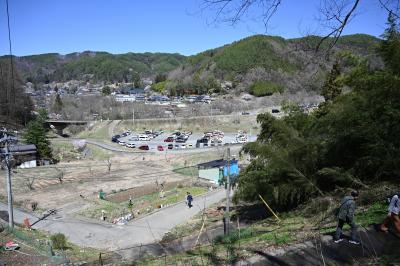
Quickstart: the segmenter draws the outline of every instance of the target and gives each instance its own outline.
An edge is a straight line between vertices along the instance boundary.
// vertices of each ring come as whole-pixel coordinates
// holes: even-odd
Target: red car
[[[149,146],[147,145],[142,145],[138,147],[140,148],[138,149],[143,150],[149,150]]]
[[[164,138],[164,142],[173,142],[174,140],[174,138],[170,136],[168,137],[165,139]]]
[[[159,145],[157,147],[158,152],[159,151],[164,151],[164,150],[163,146]]]

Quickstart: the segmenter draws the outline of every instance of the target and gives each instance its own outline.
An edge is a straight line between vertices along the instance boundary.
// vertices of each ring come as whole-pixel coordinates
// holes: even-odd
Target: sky
[[[86,51],[104,51],[112,53],[141,52],[158,52],[179,53],[185,55],[192,55],[208,49],[212,49],[255,34],[279,35],[285,38],[294,38],[303,36],[307,33],[323,33],[322,29],[317,21],[319,0],[283,0],[279,10],[272,18],[266,30],[261,21],[257,21],[257,10],[252,10],[248,16],[234,26],[222,22],[214,23],[215,11],[208,9],[202,10],[201,0],[9,0],[10,21],[12,45],[12,53],[19,56],[54,52],[63,54]],[[378,0],[362,0],[357,11],[357,15],[345,29],[344,34],[363,33],[378,36],[384,31],[387,14],[378,4]],[[6,5],[6,0],[0,0],[0,55],[9,54]]]

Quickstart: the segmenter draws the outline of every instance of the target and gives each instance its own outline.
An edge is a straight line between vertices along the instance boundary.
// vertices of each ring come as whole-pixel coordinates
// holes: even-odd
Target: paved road
[[[184,202],[165,208],[145,217],[131,221],[129,224],[121,226],[103,222],[83,219],[74,217],[68,213],[64,214],[61,209],[58,215],[50,217],[32,227],[53,233],[61,232],[66,235],[71,242],[80,246],[97,248],[102,249],[113,250],[130,247],[142,244],[149,244],[161,240],[162,236],[176,226],[183,223],[196,214],[201,211],[205,204],[206,207],[218,202],[225,198],[225,190],[217,190],[202,196],[195,197],[194,202],[194,208],[188,209]],[[14,210],[15,223],[23,223],[24,218],[29,218],[32,223],[38,219],[35,216],[18,210]],[[8,210],[6,204],[0,203],[0,211]]]

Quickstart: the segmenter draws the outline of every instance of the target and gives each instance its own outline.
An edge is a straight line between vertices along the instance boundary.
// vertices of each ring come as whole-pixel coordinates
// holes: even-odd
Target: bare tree
[[[34,190],[33,183],[34,185],[35,177],[33,176],[26,176],[25,178],[26,186],[27,186],[29,190]]]
[[[107,162],[108,172],[109,173],[110,173],[112,164],[111,159],[112,158],[108,158]]]
[[[322,44],[327,43],[324,49],[328,54],[337,43],[345,28],[356,15],[356,10],[359,8],[360,0],[320,0],[319,15],[318,21],[324,30],[322,37],[315,45],[314,49],[317,53],[322,48]],[[214,22],[226,22],[232,25],[236,24],[248,15],[255,16],[251,9],[257,9],[266,30],[271,19],[283,2],[282,0],[202,0],[202,10],[210,10],[215,12]],[[389,12],[393,12],[398,19],[399,17],[399,0],[375,0],[383,8]],[[258,19],[253,17],[252,19]]]

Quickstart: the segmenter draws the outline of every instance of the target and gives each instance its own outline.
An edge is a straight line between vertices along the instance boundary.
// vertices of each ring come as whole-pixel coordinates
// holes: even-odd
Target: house
[[[228,162],[227,160],[219,159],[221,160],[216,160],[204,163],[198,164],[198,168],[199,172],[198,177],[204,179],[208,180],[216,184],[220,184],[222,178],[228,176]],[[230,161],[229,173],[231,177],[233,176],[237,176],[239,173],[238,161],[234,159]]]
[[[145,92],[144,88],[132,88],[126,87],[128,88],[124,88],[120,89],[121,94],[138,95],[144,95],[145,93]]]
[[[120,94],[115,94],[115,100],[118,102],[132,102],[136,101],[136,97],[135,96]]]
[[[37,150],[36,146],[32,144],[27,144],[29,145],[12,145],[8,147],[8,151],[13,154],[13,158],[15,159],[17,166],[18,164],[20,168],[27,168],[36,167],[37,165]],[[7,149],[3,148],[1,150],[0,148],[0,153],[5,153]]]

